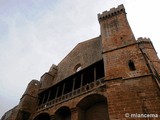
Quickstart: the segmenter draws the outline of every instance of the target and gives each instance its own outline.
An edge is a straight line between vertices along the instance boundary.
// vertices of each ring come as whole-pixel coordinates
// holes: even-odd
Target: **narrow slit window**
[[[136,69],[134,62],[131,60],[129,60],[128,65],[131,71],[137,70]]]

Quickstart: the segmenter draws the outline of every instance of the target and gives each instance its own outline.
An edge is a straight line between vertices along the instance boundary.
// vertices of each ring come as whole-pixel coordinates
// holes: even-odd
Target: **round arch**
[[[89,95],[85,97],[81,100],[80,101],[77,105],[78,109],[78,120],[109,120],[108,109],[107,98],[105,96],[98,94],[91,94],[93,95]]]
[[[71,112],[69,108],[65,106],[64,106],[60,108],[55,112],[55,119],[58,120],[71,120]]]
[[[33,119],[36,120],[50,120],[50,115],[47,113],[42,113],[38,115]]]

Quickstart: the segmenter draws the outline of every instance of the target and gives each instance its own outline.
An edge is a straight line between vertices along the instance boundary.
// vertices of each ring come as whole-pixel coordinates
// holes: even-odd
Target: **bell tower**
[[[105,79],[109,79],[124,78],[128,78],[146,74],[148,70],[147,69],[146,65],[140,50],[138,46],[133,33],[127,20],[125,9],[123,5],[120,5],[116,8],[112,8],[108,11],[104,11],[102,14],[98,14],[98,18],[100,25],[101,34],[102,46],[102,50],[104,63],[105,73]]]
[[[120,5],[116,8],[112,8],[108,11],[104,11],[102,14],[98,14],[98,18],[100,25],[101,35],[103,48],[103,52],[104,52],[115,49],[118,47],[122,47],[131,43],[133,43],[135,42],[135,38],[130,27],[126,17],[126,14],[125,9],[123,5]]]

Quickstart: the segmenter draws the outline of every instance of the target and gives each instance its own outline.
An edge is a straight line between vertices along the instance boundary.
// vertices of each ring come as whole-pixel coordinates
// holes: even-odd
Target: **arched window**
[[[131,60],[129,60],[128,63],[128,65],[131,71],[137,70],[136,69],[134,62]]]
[[[80,63],[78,64],[74,67],[74,71],[77,72],[81,70],[82,69],[82,65]]]

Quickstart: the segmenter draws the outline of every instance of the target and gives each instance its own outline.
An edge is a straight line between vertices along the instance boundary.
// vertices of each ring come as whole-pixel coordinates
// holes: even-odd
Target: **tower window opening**
[[[134,62],[131,60],[129,60],[128,65],[131,71],[137,70],[136,69]]]

